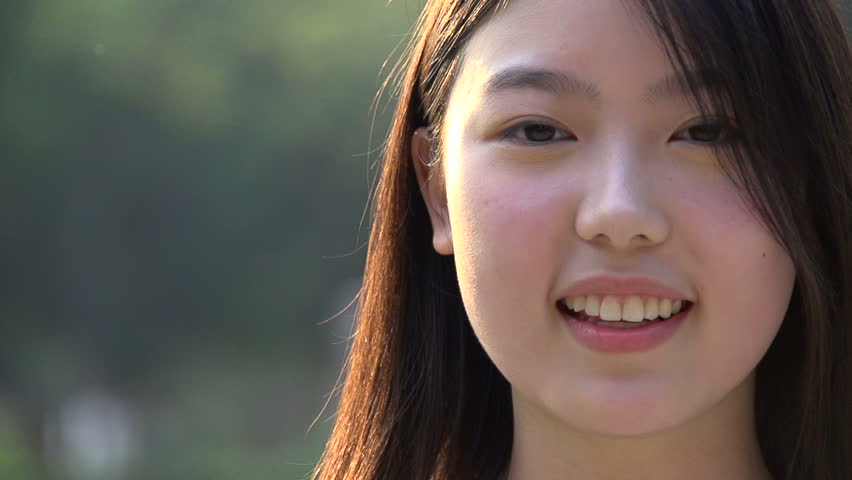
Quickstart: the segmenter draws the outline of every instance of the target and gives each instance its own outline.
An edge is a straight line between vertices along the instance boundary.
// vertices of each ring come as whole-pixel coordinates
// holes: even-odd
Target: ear
[[[453,254],[452,236],[447,206],[447,200],[442,170],[434,165],[434,155],[435,149],[425,127],[421,127],[416,130],[412,136],[410,150],[413,164],[416,174],[421,194],[425,202],[430,218],[433,229],[433,247],[439,254],[448,255]]]

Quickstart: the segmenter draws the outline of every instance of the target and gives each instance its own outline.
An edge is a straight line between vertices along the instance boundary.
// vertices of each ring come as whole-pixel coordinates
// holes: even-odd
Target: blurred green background
[[[0,479],[300,479],[316,461],[329,431],[334,404],[319,416],[337,378],[354,309],[331,319],[354,299],[363,266],[368,220],[362,221],[373,164],[385,133],[388,115],[379,113],[370,143],[371,105],[383,79],[382,64],[405,37],[423,2],[415,0],[216,0],[3,0],[0,10],[0,217],[2,334],[0,338]]]
[[[362,217],[389,115],[380,108],[374,123],[370,107],[384,77],[382,65],[408,33],[423,0],[233,0],[4,0],[0,9],[0,247],[0,323],[0,479],[96,480],[297,479],[305,475],[317,459],[328,434],[334,402],[320,415],[338,376],[354,309],[345,310],[359,286],[368,231]]]

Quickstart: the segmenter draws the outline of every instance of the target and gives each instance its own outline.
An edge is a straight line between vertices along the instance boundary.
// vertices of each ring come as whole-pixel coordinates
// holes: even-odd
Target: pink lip
[[[680,299],[695,302],[691,297],[680,291],[663,283],[648,277],[633,276],[597,275],[582,279],[571,285],[568,289],[561,293],[557,300],[570,297],[594,295],[601,296],[610,295],[622,297],[632,295],[640,296],[644,299],[648,297],[657,297],[675,300]]]
[[[579,342],[591,350],[601,353],[636,353],[650,350],[662,344],[672,337],[692,311],[694,305],[690,305],[687,309],[665,320],[629,329],[623,329],[600,326],[588,321],[579,320],[566,311],[559,310],[570,331]]]

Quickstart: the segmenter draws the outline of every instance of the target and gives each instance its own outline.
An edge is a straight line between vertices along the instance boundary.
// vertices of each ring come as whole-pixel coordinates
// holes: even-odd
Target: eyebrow
[[[570,72],[553,70],[523,66],[513,66],[500,71],[491,76],[486,83],[484,90],[486,98],[495,96],[503,91],[515,89],[529,89],[542,90],[556,95],[573,96],[580,96],[593,103],[601,103],[601,91],[594,83]],[[652,105],[667,99],[687,96],[689,90],[686,76],[679,73],[672,73],[653,83],[645,89],[643,96],[645,102]],[[696,72],[687,73],[696,81],[699,90],[705,90],[718,87],[719,83],[716,75]]]

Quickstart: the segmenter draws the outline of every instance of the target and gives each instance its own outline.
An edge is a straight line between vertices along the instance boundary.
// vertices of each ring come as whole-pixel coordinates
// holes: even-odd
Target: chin
[[[605,401],[599,396],[591,395],[578,398],[569,406],[560,406],[557,416],[576,429],[599,435],[617,437],[636,437],[647,436],[666,431],[686,422],[691,416],[685,401],[671,396],[667,398],[658,392],[654,395],[638,395],[634,391],[632,395],[624,394],[615,400],[607,396]]]

